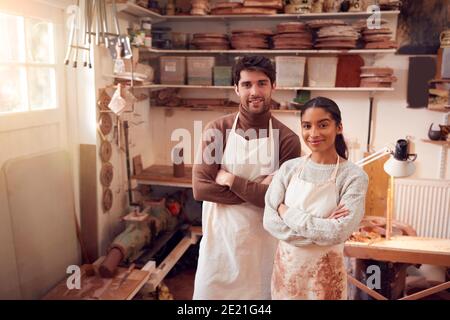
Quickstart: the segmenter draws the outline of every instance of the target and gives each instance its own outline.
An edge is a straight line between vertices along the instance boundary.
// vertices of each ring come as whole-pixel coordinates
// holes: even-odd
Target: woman
[[[318,97],[307,102],[301,112],[301,125],[303,139],[312,152],[310,155],[288,161],[283,164],[273,178],[265,197],[266,205],[264,215],[264,228],[279,240],[272,275],[272,286],[271,291],[273,299],[346,299],[346,272],[344,266],[344,242],[358,226],[363,216],[365,196],[369,179],[361,168],[347,160],[347,149],[342,133],[343,129],[340,110],[336,103],[328,98]]]

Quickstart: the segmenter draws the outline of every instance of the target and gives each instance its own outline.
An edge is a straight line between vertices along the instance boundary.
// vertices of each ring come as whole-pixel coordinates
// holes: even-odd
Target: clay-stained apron
[[[321,246],[313,244],[297,247],[283,241],[279,241],[274,262],[271,291],[273,299],[324,300],[333,300],[346,299],[347,281],[343,255],[344,243],[330,246]],[[320,184],[314,184],[301,179],[303,166],[298,169],[298,174],[294,175],[286,191],[285,204],[290,207],[303,208],[315,216],[324,218],[337,206],[336,197],[335,179],[339,165],[339,158],[331,178],[327,182]]]

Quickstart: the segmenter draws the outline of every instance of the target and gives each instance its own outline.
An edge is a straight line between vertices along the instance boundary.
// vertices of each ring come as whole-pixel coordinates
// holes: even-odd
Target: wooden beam
[[[424,290],[401,298],[398,300],[417,300],[422,298],[447,289],[450,288],[450,281],[438,285]]]
[[[354,285],[361,290],[365,292],[369,295],[378,300],[388,300],[388,299],[377,292],[371,289],[353,277],[349,275],[347,275],[347,281]]]
[[[167,274],[190,246],[192,243],[191,236],[185,236],[171,252],[161,263],[157,268],[155,272],[151,274],[147,282],[146,289],[148,289],[153,292]]]

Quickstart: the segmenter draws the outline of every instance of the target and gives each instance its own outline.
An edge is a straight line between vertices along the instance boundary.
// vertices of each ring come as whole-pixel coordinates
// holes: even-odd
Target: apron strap
[[[300,181],[301,175],[302,173],[304,168],[309,160],[310,160],[311,154],[309,154],[306,158],[304,162],[300,165],[299,165],[298,169],[297,169],[295,174]]]
[[[234,132],[236,128],[238,119],[240,114],[240,112],[238,112],[236,117],[234,121],[232,126],[231,131]]]
[[[274,141],[273,130],[272,123],[272,119],[270,116],[269,122],[269,126],[268,139],[270,146],[270,156],[273,157],[274,155]]]
[[[273,140],[273,132],[272,119],[270,116],[269,123],[269,127],[268,138],[270,139],[272,138]],[[236,117],[234,121],[232,126],[231,131],[235,131],[237,126],[237,122],[240,114],[240,112],[238,112]],[[272,144],[273,146],[273,143]]]
[[[309,154],[303,163],[304,164],[299,165],[298,169],[296,171],[295,175],[300,179],[304,168],[311,157],[311,154]],[[340,157],[338,154],[336,165],[330,178],[328,181],[335,181],[340,163]]]

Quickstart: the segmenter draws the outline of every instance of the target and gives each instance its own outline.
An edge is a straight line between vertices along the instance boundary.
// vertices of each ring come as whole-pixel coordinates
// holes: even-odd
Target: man
[[[193,191],[195,200],[203,200],[202,221],[203,237],[201,241],[198,265],[195,281],[194,299],[270,299],[270,280],[277,241],[264,230],[262,221],[263,217],[264,197],[271,179],[271,175],[283,162],[300,156],[300,139],[293,131],[271,116],[270,108],[272,92],[275,88],[275,73],[274,66],[268,58],[260,56],[246,56],[237,61],[233,73],[235,90],[240,99],[239,112],[222,117],[208,124],[204,131],[200,156],[193,168]]]

